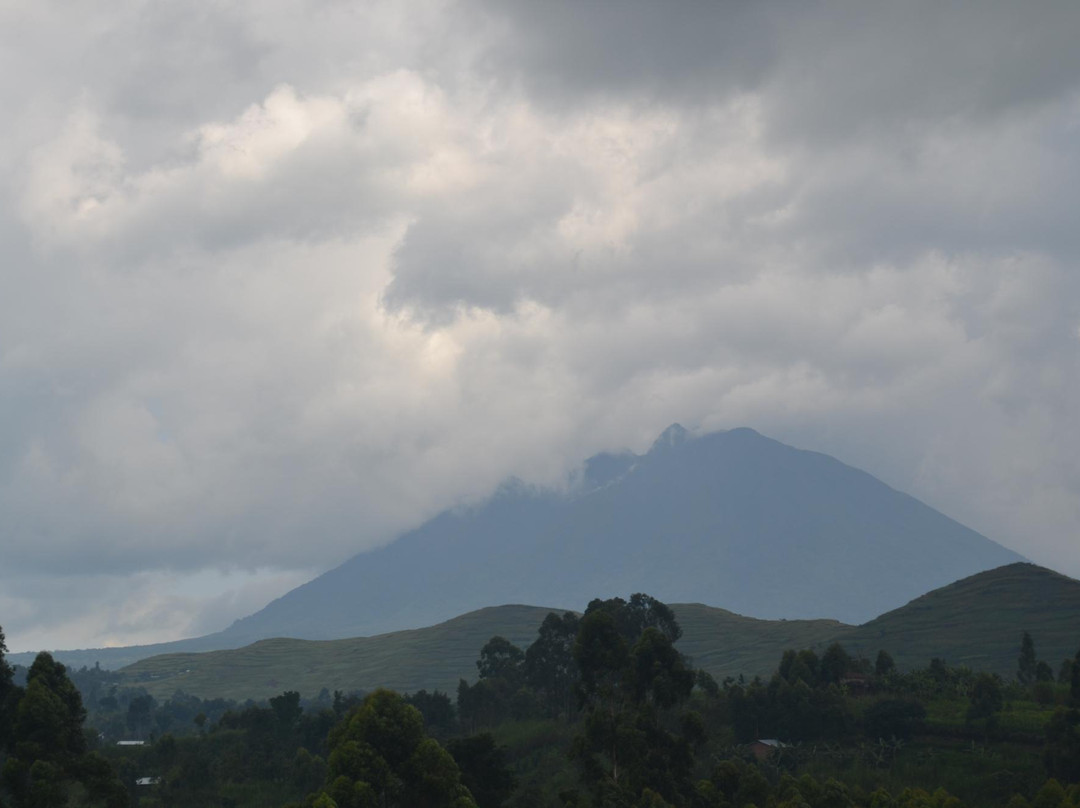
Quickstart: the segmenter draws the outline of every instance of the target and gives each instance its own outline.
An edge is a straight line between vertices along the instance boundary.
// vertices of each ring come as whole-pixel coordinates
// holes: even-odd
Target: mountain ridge
[[[590,599],[646,591],[664,601],[707,603],[758,618],[826,618],[858,625],[961,577],[1020,560],[1020,556],[868,474],[827,455],[791,447],[746,427],[696,436],[674,423],[660,434],[646,453],[606,452],[588,458],[567,492],[506,482],[481,504],[445,511],[380,548],[359,554],[212,635],[120,651],[93,649],[77,652],[82,665],[106,659],[124,663],[152,653],[235,648],[269,636],[320,639],[366,636],[431,625],[494,603],[527,602],[581,604]]]
[[[787,446],[745,427],[694,437],[675,423],[659,436],[646,454],[600,454],[586,461],[582,488],[567,494],[525,487],[504,487],[477,507],[444,512],[386,546],[360,554],[233,624],[224,633],[242,640],[277,634],[313,638],[370,634],[423,625],[494,602],[515,600],[568,602],[641,590],[668,601],[702,601],[761,618],[830,617],[857,624],[956,578],[1023,558],[862,471],[826,455]]]

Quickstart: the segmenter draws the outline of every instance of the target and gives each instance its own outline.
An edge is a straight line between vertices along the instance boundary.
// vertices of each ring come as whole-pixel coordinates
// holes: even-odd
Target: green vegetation
[[[517,644],[526,644],[533,638],[550,609],[527,606],[505,606],[479,610],[429,628],[396,632],[375,637],[332,641],[310,641],[286,639],[264,640],[238,650],[156,656],[123,669],[124,681],[141,686],[158,700],[166,698],[178,690],[205,698],[264,699],[290,689],[312,697],[324,688],[348,692],[386,687],[403,693],[424,689],[453,690],[460,678],[473,675],[477,650],[493,635],[505,636]]]
[[[1074,654],[1080,615],[1080,582],[1030,564],[1014,564],[967,578],[923,596],[864,625],[852,628],[833,620],[758,620],[700,604],[672,604],[683,632],[677,648],[719,682],[728,677],[768,676],[785,648],[808,648],[821,651],[838,641],[854,653],[870,656],[882,651],[901,671],[916,668],[934,657],[1010,678],[1018,671],[1017,637],[1028,630],[1044,656],[1043,679]],[[295,690],[310,698],[324,688],[348,691],[388,687],[405,693],[421,689],[453,691],[460,679],[473,676],[476,651],[492,636],[500,636],[521,647],[528,647],[550,610],[526,606],[499,606],[476,611],[432,627],[365,638],[330,641],[266,640],[238,650],[156,656],[123,669],[125,681],[138,684],[160,701],[178,690],[204,698],[265,699],[284,690]]]
[[[1055,668],[1065,659],[1075,655],[1080,617],[1080,582],[1033,564],[1017,563],[981,573],[923,595],[902,608],[889,612],[836,638],[848,647],[870,655],[880,648],[887,649],[902,670],[924,665],[932,657],[944,657],[950,662],[1011,678],[1018,672],[1018,638],[1029,631],[1043,658]]]
[[[51,808],[68,805],[101,808],[122,808],[129,804],[129,793],[107,761],[89,748],[83,729],[86,712],[79,692],[67,676],[65,666],[55,662],[48,653],[40,653],[28,672],[25,688],[17,687],[13,680],[13,672],[6,662],[4,638],[0,631],[0,796],[0,800],[7,799],[14,808]]]
[[[93,668],[70,672],[43,653],[29,670],[12,670],[0,653],[0,808],[91,806],[358,808],[385,806],[460,808],[1080,808],[1080,649],[1067,650],[1057,630],[1076,632],[1053,617],[1017,628],[1010,638],[989,624],[1014,625],[1005,595],[1023,579],[1042,588],[1043,610],[1067,610],[1077,583],[1029,567],[979,575],[927,596],[881,619],[894,640],[909,634],[932,647],[931,616],[937,610],[942,643],[951,641],[958,604],[969,607],[969,632],[985,638],[991,650],[972,656],[985,666],[957,664],[947,643],[916,665],[903,644],[877,647],[851,641],[867,631],[827,621],[757,621],[702,606],[669,607],[646,595],[591,601],[582,614],[513,607],[485,610],[433,628],[375,638],[353,648],[376,678],[379,664],[413,684],[428,684],[439,649],[450,658],[441,675],[461,671],[455,687],[390,690],[355,686],[355,658],[338,657],[341,688],[280,689],[257,702],[206,699],[179,691],[160,698],[147,688],[197,681],[196,672],[153,680]],[[728,659],[755,659],[746,649],[754,626],[760,631],[752,655],[775,649],[768,675],[725,673]],[[293,675],[318,676],[309,657],[291,661]],[[1043,615],[1030,593],[1017,599],[1023,614]],[[274,641],[252,647],[277,654],[294,646]],[[474,641],[468,660],[459,648],[466,634]],[[737,656],[719,648],[729,641],[743,648]],[[197,675],[226,675],[223,668],[210,666]],[[231,688],[252,674],[240,670]]]

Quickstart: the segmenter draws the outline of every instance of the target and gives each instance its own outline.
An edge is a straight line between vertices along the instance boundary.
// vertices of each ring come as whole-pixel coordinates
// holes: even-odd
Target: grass
[[[287,690],[298,690],[304,697],[313,697],[323,688],[347,692],[387,687],[404,693],[423,689],[455,692],[459,678],[476,679],[475,663],[481,647],[496,633],[520,645],[531,642],[549,609],[529,606],[502,606],[472,612],[436,626],[364,638],[328,641],[281,639],[264,640],[236,650],[160,655],[136,663],[122,670],[128,682],[143,687],[156,698],[166,698],[178,690],[205,698],[265,699]]]
[[[1074,656],[1080,646],[1080,582],[1033,564],[1018,563],[975,575],[929,593],[896,610],[883,615],[849,632],[844,644],[873,658],[879,648],[887,649],[901,668],[924,667],[932,657],[942,657],[951,665],[996,672],[1010,678],[1015,675],[1020,642],[1023,631],[1031,633],[1039,658],[1047,661],[1056,672],[1063,659]]]
[[[943,657],[948,663],[997,672],[1008,678],[1015,672],[1021,635],[1026,629],[1033,635],[1038,655],[1056,668],[1062,658],[1074,655],[1080,642],[1080,582],[1030,564],[1014,564],[971,577],[935,591],[857,628],[830,620],[758,620],[700,604],[671,604],[684,632],[678,648],[719,681],[728,676],[769,676],[785,649],[812,648],[819,652],[839,640],[853,655],[873,659],[880,648],[889,651],[901,668],[925,667],[932,657]],[[179,690],[205,698],[264,699],[290,689],[312,697],[322,690],[369,690],[381,686],[403,691],[440,689],[454,694],[459,678],[476,679],[475,661],[483,644],[494,635],[502,635],[523,648],[535,639],[537,629],[550,609],[530,606],[499,606],[472,612],[435,626],[365,638],[327,641],[267,640],[236,650],[161,655],[145,659],[122,670],[129,683],[142,685],[159,700]],[[1030,718],[1017,714],[1018,727]]]

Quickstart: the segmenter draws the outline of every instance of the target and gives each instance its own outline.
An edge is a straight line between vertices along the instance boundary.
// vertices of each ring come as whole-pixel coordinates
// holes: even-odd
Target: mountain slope
[[[403,692],[436,688],[453,693],[460,678],[475,679],[478,652],[491,637],[497,634],[524,648],[534,640],[541,622],[552,609],[512,605],[481,609],[434,626],[371,637],[326,641],[268,639],[237,650],[167,654],[146,659],[124,669],[124,674],[159,699],[171,696],[177,689],[206,698],[264,699],[292,689],[314,697],[323,687],[346,692],[387,687]]]
[[[900,667],[925,666],[932,657],[943,657],[950,665],[965,665],[980,670],[991,670],[1010,678],[1015,675],[1022,632],[1030,632],[1039,658],[1048,662],[1056,673],[1063,659],[1074,656],[1080,646],[1080,582],[1056,572],[1028,563],[1019,563],[980,573],[928,593],[851,631],[842,642],[870,657],[879,647],[888,649]]]
[[[69,667],[75,668],[99,666],[108,670],[117,670],[140,660],[165,654],[190,653],[236,648],[243,644],[219,632],[210,635],[167,642],[135,646],[58,650],[47,649],[56,660]],[[38,652],[7,653],[6,658],[11,664],[29,667],[33,662]]]
[[[431,627],[395,632],[375,637],[324,641],[282,639],[264,640],[237,650],[162,655],[143,660],[122,671],[157,698],[166,698],[179,689],[204,698],[265,699],[291,688],[311,697],[321,689],[368,690],[381,686],[403,691],[439,689],[453,694],[460,678],[475,681],[478,652],[492,635],[500,634],[525,649],[536,637],[537,630],[550,609],[512,605],[481,609]],[[830,620],[800,621],[764,621],[697,604],[677,604],[673,607],[685,633],[678,647],[698,665],[721,677],[742,672],[766,674],[773,669],[784,648],[823,646],[849,627]]]
[[[758,620],[700,604],[671,604],[684,633],[677,647],[719,681],[728,676],[771,675],[785,649],[813,648],[820,654],[831,642],[841,642],[853,655],[873,659],[879,649],[886,649],[903,669],[926,666],[933,656],[1011,677],[1015,675],[1021,632],[1030,631],[1039,657],[1055,667],[1080,647],[1080,582],[1034,565],[1019,563],[975,575],[922,596],[858,628],[830,620]],[[483,644],[496,633],[525,648],[535,639],[536,630],[549,610],[525,606],[503,606],[479,610],[431,627],[366,638],[329,641],[265,640],[242,649],[196,654],[172,654],[150,658],[125,669],[124,673],[161,699],[180,689],[200,697],[267,698],[290,688],[312,697],[323,687],[347,691],[385,686],[404,691],[436,688],[452,693],[459,678],[476,679],[475,661]]]
[[[444,513],[383,548],[361,554],[277,600],[222,632],[237,644],[275,635],[317,639],[374,634],[426,625],[494,603],[545,602],[579,606],[590,599],[646,591],[665,601],[696,601],[763,618],[809,618],[826,616],[857,624],[957,578],[1019,560],[1019,556],[867,474],[822,454],[795,449],[744,428],[692,438],[676,424],[664,432],[646,455],[601,455],[587,462],[582,486],[570,496],[509,484],[479,507]]]

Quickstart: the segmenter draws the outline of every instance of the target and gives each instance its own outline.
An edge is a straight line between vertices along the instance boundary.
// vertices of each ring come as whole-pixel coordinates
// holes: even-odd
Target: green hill
[[[500,635],[523,647],[532,642],[542,621],[552,609],[532,606],[509,605],[477,610],[434,626],[369,637],[340,640],[318,641],[279,638],[260,641],[243,648],[199,653],[179,653],[154,656],[122,669],[123,674],[159,699],[169,697],[178,689],[204,698],[263,699],[294,689],[305,696],[314,696],[324,687],[332,691],[370,690],[382,686],[403,692],[421,689],[455,691],[459,678],[475,679],[478,651],[494,635]]]
[[[943,657],[949,664],[996,672],[1008,678],[1015,675],[1022,632],[1030,632],[1039,658],[1048,662],[1055,672],[1064,658],[1074,656],[1080,646],[1080,582],[1050,570],[1028,563],[1018,563],[977,574],[930,592],[851,631],[842,642],[853,651],[872,657],[880,647],[889,651],[901,668],[925,666],[932,657]]]
[[[784,650],[791,648],[814,648],[820,652],[831,643],[846,636],[853,628],[834,620],[764,620],[747,617],[721,609],[700,604],[676,604],[672,606],[683,632],[677,647],[698,667],[705,669],[719,681],[728,676],[766,676],[774,670]]]
[[[860,627],[852,627],[833,620],[759,620],[701,604],[672,604],[684,632],[678,648],[715,677],[769,675],[785,648],[814,648],[819,652],[837,640],[853,654],[873,659],[879,649],[890,651],[900,668],[923,667],[934,657],[1011,677],[1015,671],[1021,632],[1031,632],[1039,655],[1055,668],[1065,656],[1073,656],[1080,645],[1080,582],[1032,564],[1018,563],[975,575],[929,593]],[[122,669],[125,676],[161,699],[180,689],[199,697],[266,698],[291,689],[312,697],[323,687],[348,691],[386,686],[401,691],[436,688],[453,692],[460,678],[475,679],[478,651],[491,636],[500,634],[523,648],[531,643],[542,620],[551,609],[518,605],[484,608],[434,626],[365,638],[325,641],[283,639],[265,640],[237,650],[159,655]]]
[[[290,689],[312,697],[323,687],[333,690],[369,690],[382,686],[401,691],[435,688],[453,693],[460,678],[475,680],[478,652],[492,635],[502,635],[524,649],[533,641],[544,617],[554,609],[513,605],[477,610],[432,627],[390,633],[373,637],[325,641],[285,639],[263,640],[237,650],[157,655],[124,668],[121,672],[157,698],[166,698],[179,689],[204,698],[264,699]],[[849,627],[832,620],[802,621],[768,621],[740,616],[725,610],[697,604],[677,604],[672,606],[685,632],[679,648],[715,676],[765,674],[772,670],[783,650],[790,647],[824,647]]]

